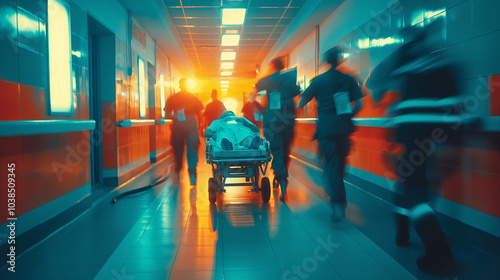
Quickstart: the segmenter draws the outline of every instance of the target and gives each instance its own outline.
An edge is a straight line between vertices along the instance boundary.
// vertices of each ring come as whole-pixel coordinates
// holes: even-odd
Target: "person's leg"
[[[179,126],[174,126],[172,130],[171,144],[173,148],[175,162],[173,178],[173,183],[175,184],[179,183],[180,172],[182,168],[183,163],[184,149],[184,143],[185,139],[184,137],[182,128],[178,127]]]
[[[343,160],[338,151],[336,137],[326,137],[318,140],[318,148],[323,158],[323,166],[325,178],[325,185],[330,191],[330,200],[332,204],[334,213],[333,212],[332,221],[338,221],[344,218],[345,213],[346,197],[345,187],[343,182],[342,165]]]
[[[191,185],[196,185],[197,168],[198,158],[198,150],[200,143],[199,136],[197,130],[193,130],[195,131],[190,131],[186,140],[187,152],[187,156],[188,170],[190,177],[190,181]]]

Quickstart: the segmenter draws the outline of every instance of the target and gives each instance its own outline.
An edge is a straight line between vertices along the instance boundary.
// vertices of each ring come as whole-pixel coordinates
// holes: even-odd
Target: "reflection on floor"
[[[260,195],[246,190],[250,187],[227,187],[227,193],[219,196],[216,205],[209,205],[207,183],[211,171],[209,166],[201,164],[199,170],[198,188],[190,187],[188,178],[184,177],[179,186],[173,186],[168,182],[128,233],[94,279],[260,279],[417,279],[375,244],[348,221],[333,225],[329,220],[331,209],[326,203],[297,181],[291,178],[290,191],[286,205],[278,200],[278,192],[274,190],[270,202],[263,205]],[[137,199],[132,196],[126,200]]]

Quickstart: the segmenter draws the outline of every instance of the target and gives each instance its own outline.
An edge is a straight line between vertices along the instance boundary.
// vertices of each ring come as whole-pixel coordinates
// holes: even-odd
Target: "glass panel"
[[[68,7],[60,1],[56,0],[48,0],[48,22],[49,56],[49,70],[50,108],[51,114],[73,114],[73,98],[71,82],[72,81],[71,72],[71,50],[69,16],[69,12]]]
[[[162,118],[165,118],[165,111],[163,110],[166,102],[165,94],[165,90],[164,78],[163,74],[160,74],[159,81],[160,79],[160,102],[161,114]]]
[[[138,58],[138,80],[139,86],[138,84],[139,92],[139,109],[140,117],[142,118],[146,117],[146,99],[145,78],[145,64],[143,59],[139,57]]]

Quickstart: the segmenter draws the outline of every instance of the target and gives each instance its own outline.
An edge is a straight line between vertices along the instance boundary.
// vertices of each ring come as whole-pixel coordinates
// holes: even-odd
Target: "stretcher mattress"
[[[212,150],[213,154],[212,155],[214,159],[230,159],[234,158],[236,160],[240,159],[255,158],[265,158],[267,155],[266,146],[262,145],[257,149],[234,150],[224,150],[216,147]]]

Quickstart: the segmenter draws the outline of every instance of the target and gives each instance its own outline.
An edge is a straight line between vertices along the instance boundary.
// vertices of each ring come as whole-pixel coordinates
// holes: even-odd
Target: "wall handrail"
[[[155,125],[155,120],[153,119],[126,119],[128,120],[121,121],[116,123],[116,126],[119,127],[127,127],[146,126],[150,126]]]
[[[169,124],[173,122],[172,119],[159,119],[156,123],[156,124],[161,125]]]
[[[368,118],[353,118],[352,120],[355,126],[389,128],[393,127],[399,123],[407,123],[413,120],[417,123],[428,123],[457,125],[474,123],[475,125],[471,127],[466,127],[466,129],[470,130],[492,132],[500,132],[500,116],[490,116],[463,118],[459,115],[425,114],[407,114],[396,117]],[[296,123],[306,124],[311,123],[317,123],[318,118],[296,118]]]
[[[35,135],[46,134],[63,133],[87,130],[95,130],[95,120],[21,120],[19,121],[0,121],[0,137]]]

